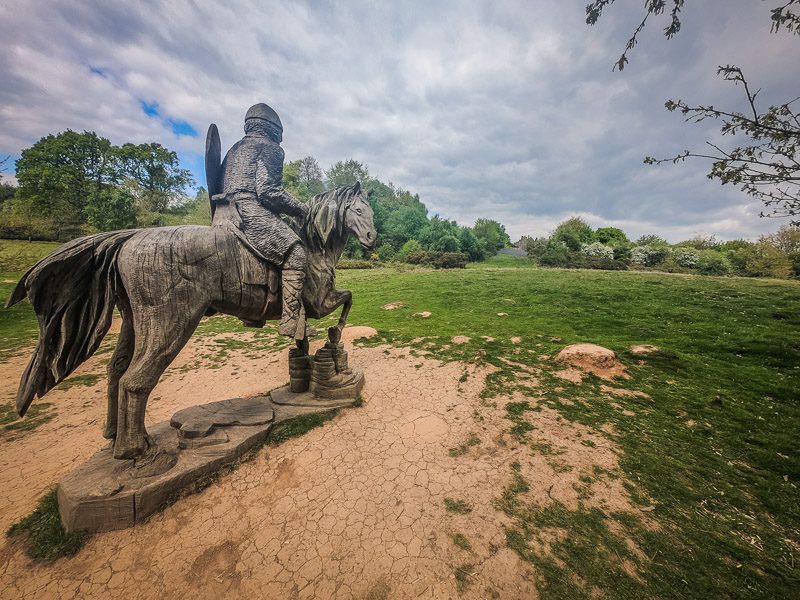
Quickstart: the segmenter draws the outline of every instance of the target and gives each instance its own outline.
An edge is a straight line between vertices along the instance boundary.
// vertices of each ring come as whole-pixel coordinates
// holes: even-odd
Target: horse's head
[[[352,193],[346,200],[347,204],[344,214],[344,230],[355,236],[359,241],[364,250],[372,250],[375,246],[377,239],[377,233],[374,225],[373,216],[373,211],[369,203],[368,196],[361,188],[360,182],[357,182],[352,188]]]
[[[339,250],[343,249],[349,235],[354,235],[365,250],[371,250],[375,245],[377,235],[373,220],[373,212],[369,204],[367,194],[361,189],[361,185],[358,181],[354,186],[344,186],[317,195],[308,202],[308,218],[299,232],[308,248],[320,248],[332,245]]]

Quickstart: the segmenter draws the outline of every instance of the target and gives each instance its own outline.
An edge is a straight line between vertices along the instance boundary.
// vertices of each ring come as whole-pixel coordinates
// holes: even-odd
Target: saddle
[[[247,252],[241,253],[240,265],[242,282],[246,284],[262,286],[266,289],[267,299],[264,318],[256,320],[240,319],[245,327],[262,328],[268,319],[268,313],[271,313],[270,307],[277,305],[279,315],[282,300],[281,295],[281,265],[277,265],[265,257],[259,251],[246,237],[241,228],[241,218],[237,210],[227,199],[223,193],[213,197],[214,211],[212,226],[222,228],[233,236]]]

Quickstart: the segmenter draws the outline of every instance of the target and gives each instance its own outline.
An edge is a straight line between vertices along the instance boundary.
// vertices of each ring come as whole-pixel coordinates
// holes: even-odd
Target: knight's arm
[[[280,161],[275,161],[273,168],[268,170],[266,163],[262,159],[258,161],[256,173],[256,192],[260,203],[268,209],[276,213],[299,217],[305,216],[306,207],[281,185],[283,168],[283,153],[281,149]]]

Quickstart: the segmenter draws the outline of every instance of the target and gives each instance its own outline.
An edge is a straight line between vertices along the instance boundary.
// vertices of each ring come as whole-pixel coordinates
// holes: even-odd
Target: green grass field
[[[428,350],[438,359],[489,363],[500,369],[488,378],[483,400],[516,390],[530,396],[530,404],[509,409],[509,424],[524,443],[526,430],[536,427],[537,404],[556,408],[564,418],[598,429],[610,423],[615,433],[607,434],[621,449],[620,463],[633,503],[659,522],[659,530],[646,529],[632,513],[613,513],[581,506],[573,511],[558,503],[540,507],[525,500],[526,481],[512,467],[506,488],[496,490],[498,516],[511,523],[506,530],[508,546],[536,567],[541,598],[588,598],[594,585],[610,598],[792,598],[800,588],[800,302],[800,282],[757,279],[694,277],[660,274],[536,269],[523,259],[500,257],[464,270],[407,272],[390,268],[339,272],[339,287],[352,289],[355,301],[349,322],[376,327],[379,335],[368,343],[388,342]],[[650,397],[618,397],[619,408],[610,406],[594,376],[577,385],[552,377],[553,365],[538,355],[552,355],[566,344],[591,342],[615,350],[633,377],[614,385],[646,392]],[[0,352],[7,354],[34,342],[37,326],[28,303],[0,312]],[[542,370],[539,389],[529,390],[502,356]],[[551,546],[551,555],[537,554],[532,548],[541,531],[556,526],[567,533]],[[205,326],[206,332],[242,331],[238,321],[224,316]],[[643,358],[629,353],[630,345],[651,344],[661,349]],[[635,555],[624,542],[632,538],[648,559]],[[636,566],[635,577],[619,567],[624,558]],[[523,351],[514,356],[513,336],[521,336]],[[0,297],[4,302],[14,284],[2,283]],[[468,344],[451,344],[454,335],[470,336]],[[382,311],[381,305],[402,301],[403,308]],[[636,412],[635,419],[622,413],[627,408]],[[428,310],[430,318],[413,315]]]

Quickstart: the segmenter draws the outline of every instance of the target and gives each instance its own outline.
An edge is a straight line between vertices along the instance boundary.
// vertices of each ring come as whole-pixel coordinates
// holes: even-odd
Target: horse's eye
[[[359,208],[357,209],[356,210],[356,211],[359,216],[362,215],[363,210]]]

